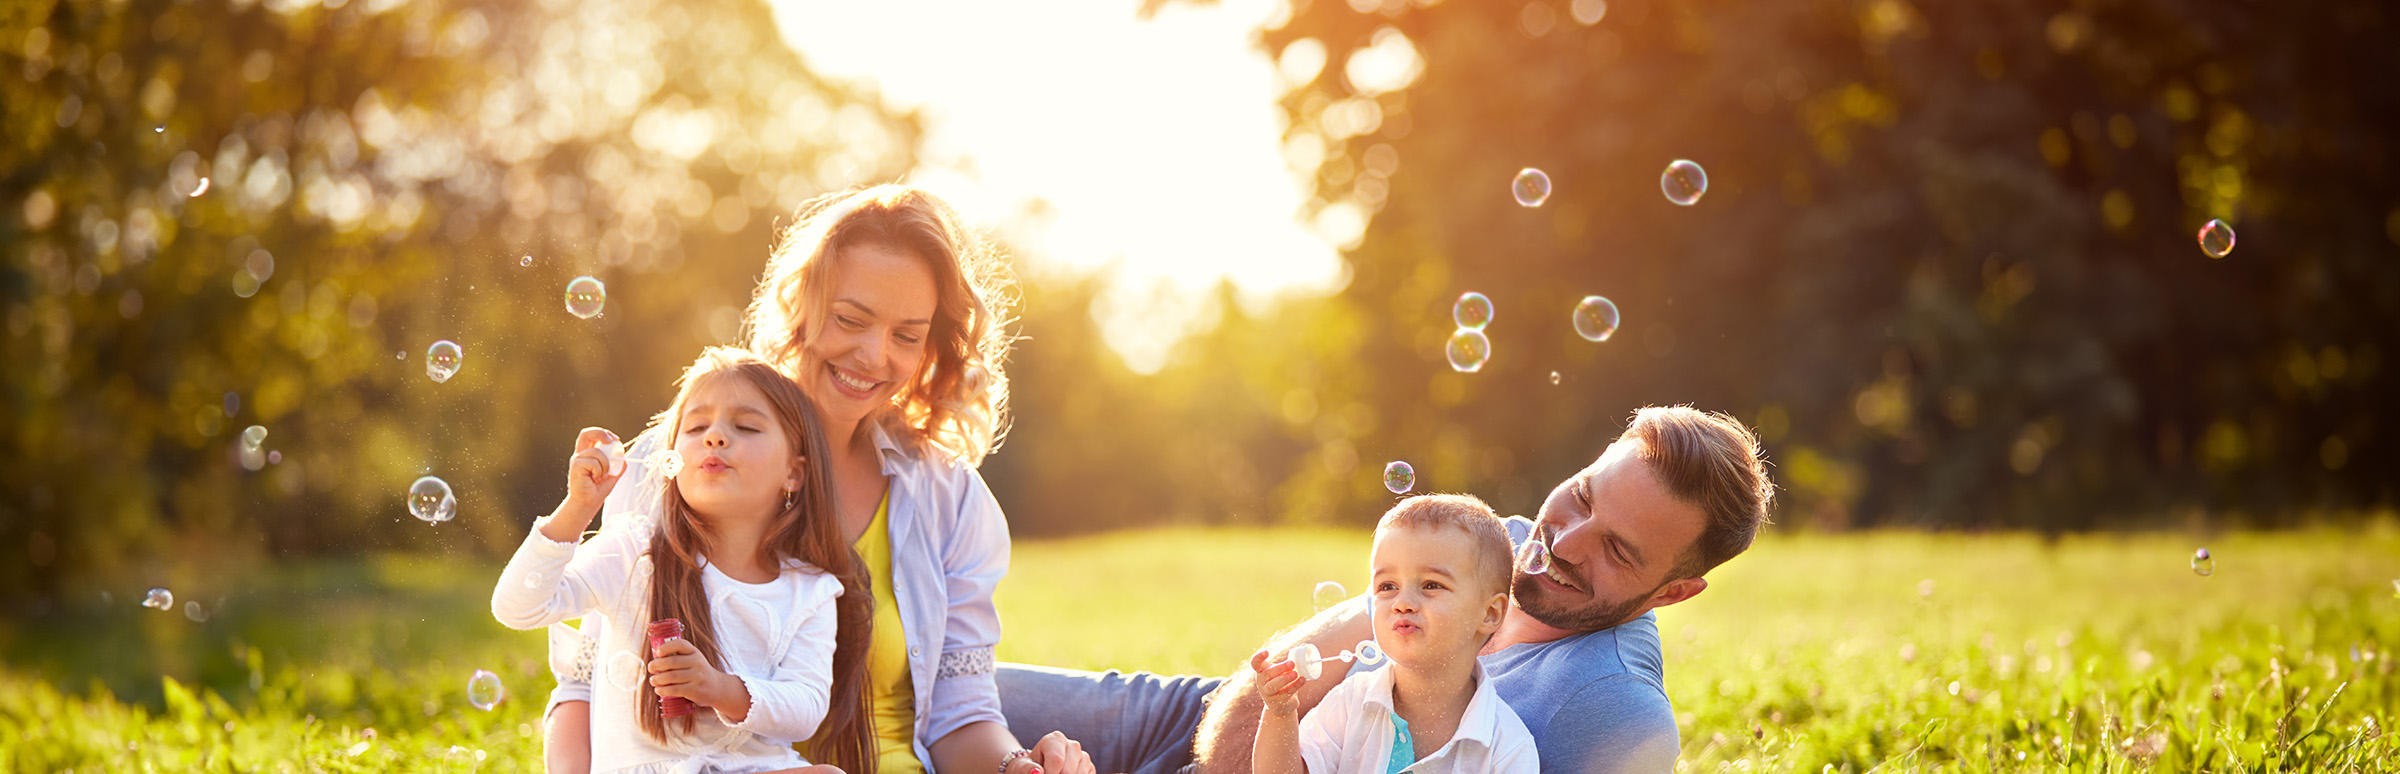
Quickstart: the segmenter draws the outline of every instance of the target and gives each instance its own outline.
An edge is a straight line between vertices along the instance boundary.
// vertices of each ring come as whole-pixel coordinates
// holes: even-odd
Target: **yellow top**
[[[924,774],[925,768],[915,755],[912,744],[915,723],[913,682],[910,675],[901,620],[892,586],[892,547],[889,531],[889,494],[887,490],[871,522],[854,546],[865,565],[873,593],[872,635],[866,657],[870,719],[877,741],[877,774]]]

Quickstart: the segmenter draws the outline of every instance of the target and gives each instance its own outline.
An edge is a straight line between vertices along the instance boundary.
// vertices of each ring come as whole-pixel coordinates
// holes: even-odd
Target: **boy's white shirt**
[[[1309,774],[1386,774],[1396,729],[1393,719],[1393,667],[1387,666],[1352,675],[1339,684],[1300,722],[1300,751]],[[1505,774],[1539,774],[1539,758],[1533,737],[1516,713],[1497,696],[1478,661],[1474,671],[1475,691],[1451,739],[1430,755],[1423,755],[1405,770],[1412,772],[1442,773],[1497,772]]]
[[[704,563],[703,578],[727,673],[742,680],[752,699],[746,720],[730,724],[714,712],[697,712],[693,731],[661,745],[639,730],[640,683],[649,677],[641,665],[647,649],[646,610],[653,568],[645,550],[655,525],[646,515],[610,525],[584,544],[553,542],[539,532],[539,521],[505,568],[495,588],[491,610],[498,621],[518,630],[541,627],[589,614],[598,620],[598,658],[593,670],[593,771],[602,772],[630,770],[679,771],[763,769],[806,765],[791,745],[811,737],[828,712],[836,621],[833,600],[843,592],[839,579],[796,560],[787,563],[776,580],[763,584],[741,584]]]

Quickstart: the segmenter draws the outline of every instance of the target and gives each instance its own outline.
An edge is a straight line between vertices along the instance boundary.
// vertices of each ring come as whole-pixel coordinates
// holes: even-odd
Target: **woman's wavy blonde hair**
[[[892,404],[870,416],[919,455],[933,451],[974,466],[1000,445],[1007,428],[1007,382],[1002,365],[1013,337],[1006,330],[1013,321],[1014,281],[1006,259],[964,227],[955,211],[929,192],[910,186],[890,184],[818,196],[801,206],[798,219],[778,236],[763,278],[746,312],[744,325],[749,347],[793,375],[810,373],[817,367],[806,345],[828,316],[835,254],[852,245],[875,244],[902,249],[923,259],[935,275],[937,302],[927,341],[930,356],[924,368],[894,396]]]

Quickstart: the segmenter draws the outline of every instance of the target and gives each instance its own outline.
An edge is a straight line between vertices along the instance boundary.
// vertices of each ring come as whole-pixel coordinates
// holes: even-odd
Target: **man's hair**
[[[1449,494],[1430,494],[1409,497],[1400,501],[1382,516],[1376,528],[1378,532],[1396,528],[1427,529],[1445,527],[1462,530],[1470,536],[1476,561],[1474,572],[1475,579],[1486,593],[1507,593],[1512,567],[1510,543],[1505,526],[1492,507],[1473,495]]]
[[[1617,442],[1636,441],[1635,457],[1647,463],[1674,498],[1700,508],[1706,520],[1703,532],[1678,559],[1669,577],[1698,577],[1749,548],[1758,529],[1768,523],[1774,493],[1757,436],[1741,423],[1724,413],[1700,411],[1689,406],[1652,407],[1638,409]]]

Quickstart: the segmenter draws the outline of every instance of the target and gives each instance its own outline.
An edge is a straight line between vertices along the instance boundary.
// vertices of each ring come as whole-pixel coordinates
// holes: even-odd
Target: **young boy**
[[[1493,510],[1476,497],[1457,495],[1425,495],[1404,499],[1383,515],[1374,535],[1369,599],[1376,642],[1391,664],[1352,675],[1336,686],[1304,721],[1297,718],[1297,693],[1303,682],[1296,663],[1280,659],[1259,673],[1264,704],[1253,752],[1254,774],[1384,774],[1395,772],[1538,772],[1539,761],[1532,734],[1485,679],[1476,655],[1506,615],[1512,561],[1505,529]]]

